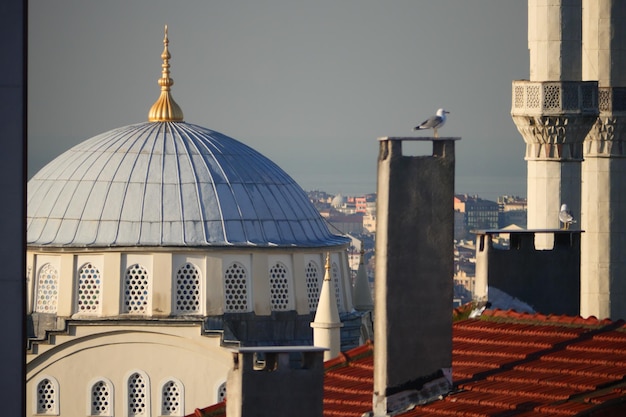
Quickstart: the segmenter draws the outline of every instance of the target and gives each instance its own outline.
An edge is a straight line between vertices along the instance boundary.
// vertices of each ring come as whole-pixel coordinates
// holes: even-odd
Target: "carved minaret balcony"
[[[593,81],[580,82],[576,81],[546,81],[540,82],[521,80],[513,82],[512,95],[512,108],[511,113],[513,120],[526,143],[525,160],[582,161],[582,144],[587,134],[595,122],[598,115],[598,91],[597,82]]]
[[[576,217],[580,215],[581,163],[583,159],[583,141],[598,117],[598,85],[596,81],[583,82],[577,81],[514,81],[512,89],[512,106],[511,115],[526,144],[528,215],[527,228],[542,229],[559,229],[558,213],[561,205],[566,202]],[[545,236],[545,242],[538,242],[538,248],[545,249],[550,247],[549,237]]]
[[[584,155],[587,157],[626,157],[626,87],[600,87],[598,90],[598,99],[599,115],[592,127],[584,143]]]

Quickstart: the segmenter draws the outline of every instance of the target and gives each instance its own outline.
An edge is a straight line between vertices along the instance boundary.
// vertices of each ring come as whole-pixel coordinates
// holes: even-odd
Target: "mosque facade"
[[[339,314],[348,315],[353,311],[352,291],[347,254],[349,239],[332,234],[302,189],[277,165],[253,149],[225,135],[184,121],[182,110],[172,98],[167,28],[164,43],[160,97],[150,110],[148,122],[117,128],[82,142],[50,162],[28,182],[27,245],[27,291],[28,337],[26,374],[27,415],[94,416],[181,416],[192,413],[195,405],[216,403],[224,398],[226,376],[232,362],[231,346],[312,345],[312,322],[316,311],[326,267]]]

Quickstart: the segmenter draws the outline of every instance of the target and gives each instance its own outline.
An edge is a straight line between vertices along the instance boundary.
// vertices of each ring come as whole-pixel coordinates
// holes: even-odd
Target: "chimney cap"
[[[243,347],[231,348],[232,352],[247,353],[282,353],[305,352],[323,352],[329,349],[323,347],[309,346],[259,346],[257,347]]]
[[[457,141],[461,140],[461,137],[421,137],[423,136],[417,137],[413,136],[409,137],[393,136],[387,136],[383,137],[379,137],[377,141],[407,141],[430,142]]]

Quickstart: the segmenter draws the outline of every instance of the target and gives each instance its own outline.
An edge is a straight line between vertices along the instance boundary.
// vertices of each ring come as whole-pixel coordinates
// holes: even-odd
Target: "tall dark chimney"
[[[455,163],[454,144],[460,138],[407,138],[381,137],[378,164],[376,262],[375,278],[374,371],[373,416],[389,416],[433,400],[451,390],[452,342],[453,252],[454,212],[453,208]],[[424,141],[433,143],[433,154],[424,156],[402,156],[402,144],[408,141]]]

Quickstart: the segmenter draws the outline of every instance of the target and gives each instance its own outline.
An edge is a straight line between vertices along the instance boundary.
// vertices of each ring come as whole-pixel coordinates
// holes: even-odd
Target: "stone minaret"
[[[512,95],[512,117],[526,144],[528,215],[528,229],[559,229],[558,214],[562,203],[566,203],[577,217],[580,213],[580,198],[582,143],[597,116],[597,83],[581,81],[582,24],[582,0],[528,0],[528,40],[530,55],[530,80],[514,81]],[[550,244],[538,242],[539,246]]]
[[[335,294],[331,287],[330,262],[330,254],[327,254],[325,268],[325,274],[321,289],[317,309],[314,320],[310,325],[313,329],[313,340],[315,346],[327,349],[324,353],[324,362],[333,358],[339,355],[341,346],[341,328],[343,325],[340,320]]]
[[[373,311],[374,305],[372,297],[367,274],[365,269],[364,260],[365,256],[364,249],[361,249],[359,266],[357,272],[353,294],[353,304],[356,310],[362,312]]]
[[[581,243],[581,316],[593,315],[599,318],[626,318],[626,24],[626,2],[622,0],[583,0],[583,35],[582,80],[598,80],[599,116],[584,142],[584,161],[582,165],[582,188],[581,227],[584,231]]]

